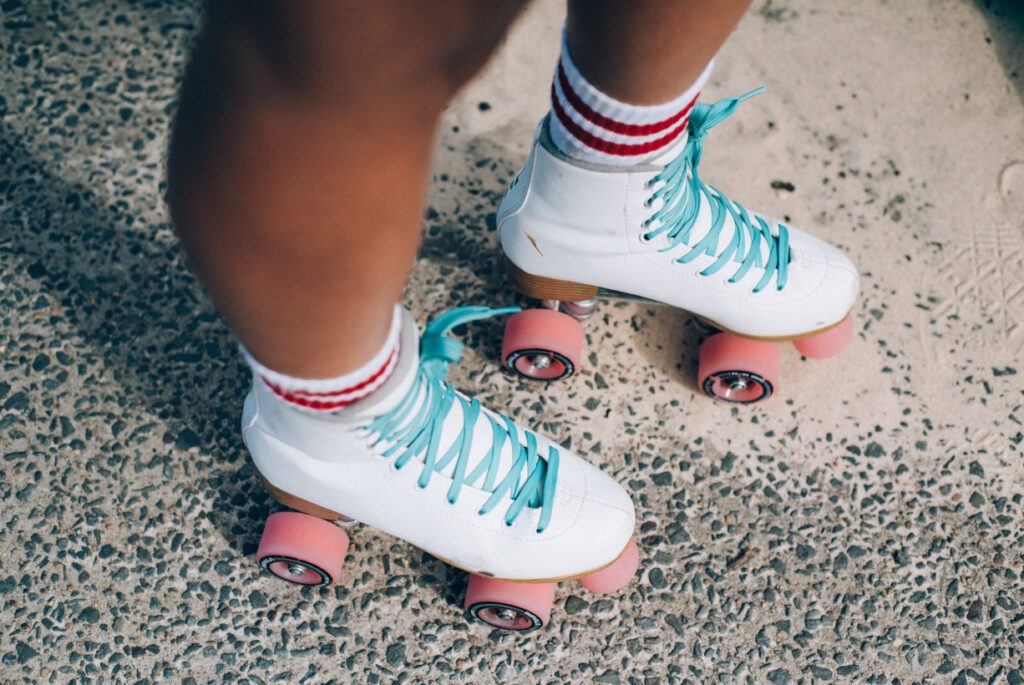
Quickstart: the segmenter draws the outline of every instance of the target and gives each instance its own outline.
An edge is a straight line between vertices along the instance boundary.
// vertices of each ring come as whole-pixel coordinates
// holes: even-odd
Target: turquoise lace
[[[697,104],[690,114],[688,141],[683,151],[648,182],[649,188],[663,182],[647,201],[649,207],[658,199],[664,200],[663,206],[644,222],[645,229],[658,222],[659,226],[646,232],[643,239],[651,240],[663,234],[671,241],[662,251],[670,251],[681,245],[689,245],[691,234],[699,215],[702,201],[708,202],[712,221],[710,230],[684,255],[675,261],[686,264],[703,255],[716,256],[717,260],[700,272],[703,276],[713,275],[731,261],[740,265],[727,281],[734,283],[739,281],[755,266],[765,271],[752,291],[761,292],[776,275],[776,288],[781,291],[787,283],[790,258],[788,228],[780,223],[774,234],[767,222],[759,216],[753,216],[740,204],[727,198],[718,189],[701,182],[698,171],[705,138],[709,130],[731,116],[741,102],[762,92],[765,88],[758,88],[738,97],[726,98],[709,105]],[[732,238],[724,247],[719,248],[719,240],[727,217],[731,217],[735,226]],[[762,258],[762,244],[767,246],[767,258]]]
[[[376,436],[374,443],[388,445],[381,455],[385,458],[395,457],[394,468],[399,469],[416,460],[422,464],[418,485],[425,489],[434,473],[444,470],[455,460],[452,482],[447,494],[448,503],[455,504],[463,487],[469,485],[493,493],[478,512],[484,516],[508,497],[512,500],[505,513],[505,524],[510,527],[525,508],[541,509],[536,531],[542,533],[551,520],[559,462],[559,450],[551,445],[546,460],[539,455],[536,435],[532,432],[518,429],[510,419],[483,411],[479,401],[459,395],[445,380],[449,363],[459,361],[464,345],[446,335],[453,328],[464,323],[520,311],[518,307],[495,309],[484,307],[462,307],[450,311],[429,322],[421,338],[421,362],[413,386],[395,408],[372,421],[366,429]],[[476,422],[482,414],[490,424],[492,439],[490,449],[472,469],[469,463]],[[461,432],[444,453],[440,454],[440,439],[445,418],[457,403],[462,408],[463,420]],[[508,442],[513,452],[513,465],[504,476],[498,473],[502,450]]]

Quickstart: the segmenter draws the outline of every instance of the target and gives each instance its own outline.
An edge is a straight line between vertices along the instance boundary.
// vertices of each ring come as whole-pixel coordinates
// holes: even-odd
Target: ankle
[[[659,105],[636,105],[620,101],[604,93],[585,78],[572,59],[565,36],[551,91],[551,139],[561,152],[580,161],[619,166],[628,166],[648,162],[663,155],[685,140],[689,114],[712,70],[713,63],[708,65],[696,82],[672,100]]]
[[[261,383],[279,400],[292,407],[319,413],[339,411],[356,401],[369,397],[390,378],[398,364],[402,323],[402,309],[396,305],[392,318],[392,322],[386,340],[373,357],[352,371],[336,377],[316,379],[300,378],[281,373],[265,366],[255,359],[243,346],[239,345],[243,355],[253,372],[256,382]]]

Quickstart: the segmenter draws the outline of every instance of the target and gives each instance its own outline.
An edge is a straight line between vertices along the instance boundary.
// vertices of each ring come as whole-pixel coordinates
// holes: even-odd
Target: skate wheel
[[[304,585],[326,586],[339,576],[349,543],[347,534],[332,523],[316,517],[296,512],[278,512],[267,518],[257,553],[257,560],[264,569],[289,582]]]
[[[853,327],[852,316],[847,315],[839,324],[828,330],[815,335],[793,341],[794,347],[804,356],[808,358],[820,359],[835,355],[844,349],[853,336]]]
[[[597,593],[608,593],[617,591],[628,585],[636,573],[639,565],[639,553],[637,543],[631,538],[626,547],[617,559],[609,565],[599,571],[583,577],[579,579],[579,583],[589,591]]]
[[[701,388],[709,395],[726,401],[740,403],[752,403],[769,397],[777,385],[780,369],[780,354],[776,343],[753,340],[729,333],[718,333],[707,339],[700,347],[698,378]]]
[[[471,574],[466,592],[465,608],[476,618],[494,627],[509,630],[526,632],[540,628],[548,623],[553,604],[556,584],[507,581]]]
[[[502,357],[507,368],[527,378],[542,380],[556,380],[570,376],[578,369],[583,350],[584,332],[581,323],[569,315],[549,309],[529,309],[515,314],[507,319],[504,335]]]

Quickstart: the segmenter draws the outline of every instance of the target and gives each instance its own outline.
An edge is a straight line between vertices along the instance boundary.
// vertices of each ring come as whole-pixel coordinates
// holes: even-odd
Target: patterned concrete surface
[[[451,374],[466,388],[570,443],[627,485],[637,502],[643,573],[627,592],[604,598],[563,586],[548,630],[528,636],[500,634],[466,621],[459,608],[465,577],[398,541],[359,528],[342,582],[330,589],[299,591],[260,572],[251,558],[264,517],[274,509],[250,469],[235,425],[247,378],[230,339],[181,261],[161,202],[163,152],[183,55],[198,20],[194,4],[7,0],[0,4],[0,545],[0,682],[228,682],[975,683],[1023,683],[1022,351],[1024,347],[1024,28],[1019,7],[953,0],[839,3],[758,0],[720,57],[708,98],[769,86],[712,136],[705,156],[704,175],[749,206],[785,216],[849,250],[865,273],[855,344],[841,358],[811,363],[786,349],[780,395],[752,409],[721,406],[698,395],[693,385],[700,332],[679,311],[629,304],[609,305],[588,325],[589,365],[573,381],[548,387],[519,382],[498,369],[499,324],[470,327],[468,359]],[[453,105],[442,131],[422,253],[406,301],[421,321],[453,304],[515,302],[497,268],[492,214],[545,104],[562,8],[546,0],[529,11],[487,73]]]

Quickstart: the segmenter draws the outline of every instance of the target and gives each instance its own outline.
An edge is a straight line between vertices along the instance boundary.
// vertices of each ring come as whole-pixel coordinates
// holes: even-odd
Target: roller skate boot
[[[718,332],[707,338],[700,347],[699,386],[712,397],[745,404],[769,397],[778,385],[780,354],[776,342],[792,342],[805,357],[825,357],[840,351],[853,335],[851,311],[859,289],[857,269],[841,251],[809,234],[749,210],[701,180],[698,169],[707,132],[731,115],[742,101],[764,90],[758,89],[743,95],[693,107],[685,138],[652,164],[627,167],[603,166],[576,161],[560,153],[551,140],[546,119],[541,122],[524,169],[515,177],[498,210],[497,221],[508,274],[522,294],[542,301],[542,307],[521,312],[507,321],[503,353],[505,366],[525,377],[550,380],[572,375],[582,359],[584,331],[579,323],[593,313],[599,298],[625,298],[665,304],[688,311]]]
[[[463,345],[446,335],[455,325],[520,310],[467,307],[449,312],[428,324],[420,341],[412,316],[404,312],[397,364],[390,378],[374,393],[336,413],[313,413],[281,403],[258,378],[245,401],[242,422],[243,437],[268,492],[293,511],[272,514],[266,523],[257,555],[262,568],[286,580],[302,585],[323,585],[339,580],[350,539],[340,525],[358,521],[406,541],[453,566],[471,573],[464,606],[473,616],[501,629],[532,630],[549,621],[557,581],[577,580],[593,592],[612,592],[626,585],[636,572],[639,552],[633,539],[634,511],[630,498],[615,481],[576,455],[460,393],[445,380],[448,364],[459,359]]]

